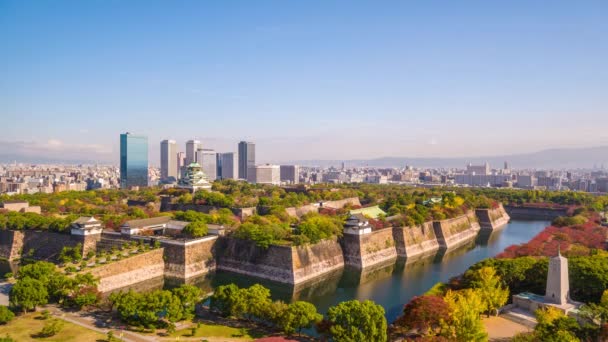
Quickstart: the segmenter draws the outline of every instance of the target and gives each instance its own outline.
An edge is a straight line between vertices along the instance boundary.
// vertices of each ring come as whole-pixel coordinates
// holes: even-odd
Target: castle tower
[[[558,249],[558,255],[549,259],[547,283],[545,298],[548,302],[560,305],[564,305],[568,303],[569,299],[569,286],[568,263],[567,259],[561,255],[561,253]]]

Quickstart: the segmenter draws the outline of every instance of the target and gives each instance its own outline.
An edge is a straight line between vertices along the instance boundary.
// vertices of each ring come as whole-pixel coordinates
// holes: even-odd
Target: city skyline
[[[510,154],[557,148],[607,145],[608,99],[603,92],[608,86],[608,47],[603,42],[608,30],[604,15],[607,2],[589,2],[585,7],[553,0],[551,6],[533,5],[524,2],[456,4],[390,2],[383,6],[343,3],[287,4],[271,2],[243,3],[237,8],[223,4],[187,2],[180,6],[165,6],[157,2],[133,3],[98,2],[51,4],[5,1],[0,6],[0,38],[4,42],[0,56],[0,112],[7,129],[0,140],[0,158],[9,161],[14,153],[31,157],[72,156],[76,160],[89,155],[104,163],[117,160],[119,150],[115,135],[131,130],[157,141],[172,138],[181,146],[186,138],[197,137],[217,150],[226,150],[241,140],[256,141],[261,163],[293,160],[293,151],[298,151],[298,159],[353,159],[389,156],[438,157]],[[158,164],[158,144],[151,144],[151,163]]]

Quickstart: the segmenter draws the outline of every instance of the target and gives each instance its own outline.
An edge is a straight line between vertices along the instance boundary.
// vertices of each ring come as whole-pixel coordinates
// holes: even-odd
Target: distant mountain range
[[[306,160],[292,161],[292,163],[305,166],[340,167],[343,161],[347,167],[359,166],[380,167],[402,167],[409,165],[416,167],[443,168],[462,168],[470,162],[474,164],[481,164],[487,161],[492,168],[502,168],[505,162],[509,163],[510,167],[515,169],[532,168],[570,169],[598,167],[603,164],[608,168],[608,145],[598,147],[563,149],[550,149],[532,153],[494,156],[441,158],[419,158],[397,157],[385,157],[373,159],[333,160]]]

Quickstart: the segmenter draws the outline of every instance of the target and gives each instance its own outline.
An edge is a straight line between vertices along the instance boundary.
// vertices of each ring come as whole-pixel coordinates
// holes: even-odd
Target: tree
[[[183,310],[183,319],[192,319],[194,316],[195,308],[196,304],[200,301],[202,294],[202,290],[195,286],[186,284],[172,290],[173,294],[180,300]]]
[[[281,326],[284,332],[289,335],[293,334],[296,330],[300,335],[302,328],[309,328],[313,325],[321,321],[323,317],[317,311],[316,307],[310,303],[302,301],[297,301],[290,304],[283,313],[281,319]]]
[[[29,310],[35,310],[36,306],[47,304],[49,296],[47,290],[42,282],[38,280],[26,277],[18,280],[12,288],[10,292],[10,301],[11,305],[21,308],[25,313]]]
[[[480,314],[485,307],[478,289],[467,289],[460,291],[448,291],[444,299],[448,305],[451,311],[451,324],[444,323],[444,327],[442,327],[442,335],[451,340],[466,342],[471,341],[483,341],[487,340],[487,336],[480,318]]]
[[[509,290],[501,285],[501,281],[500,277],[496,275],[496,270],[492,267],[483,267],[475,272],[475,278],[472,283],[473,287],[478,289],[485,308],[484,311],[486,311],[489,316],[492,311],[498,314],[498,309],[507,303],[509,295]]]
[[[219,286],[215,291],[210,301],[210,309],[219,313],[224,316],[235,316],[234,308],[241,299],[241,294],[240,290],[237,285],[233,284]]]
[[[8,307],[4,306],[0,306],[0,325],[3,324],[5,324],[12,320],[14,318],[14,314]]]
[[[403,315],[398,319],[396,324],[411,329],[416,329],[420,332],[428,335],[441,326],[442,322],[450,322],[450,309],[448,305],[441,296],[433,295],[425,295],[414,297],[404,308]]]
[[[580,332],[580,326],[574,318],[565,316],[565,314],[559,309],[552,307],[548,307],[545,309],[538,309],[535,313],[538,323],[535,328],[534,334],[537,340],[552,342],[571,342],[580,341],[576,335]]]
[[[387,341],[387,323],[384,310],[381,306],[376,304],[369,300],[362,302],[354,300],[344,302],[332,307],[328,311],[327,316],[328,324],[330,325],[329,332],[333,340],[337,342],[373,341],[382,342]]]
[[[208,228],[206,223],[201,221],[194,221],[196,222],[192,222],[185,226],[183,230],[183,234],[193,238],[203,237],[203,236],[207,235],[208,231]]]
[[[582,306],[579,311],[581,316],[588,318],[591,322],[599,327],[604,326],[608,321],[608,290],[604,290],[601,299],[599,303],[588,303]]]

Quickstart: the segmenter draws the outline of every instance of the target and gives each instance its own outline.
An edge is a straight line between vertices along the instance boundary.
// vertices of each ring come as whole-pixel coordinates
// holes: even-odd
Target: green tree
[[[236,316],[234,309],[237,305],[242,299],[242,295],[238,286],[234,284],[230,284],[228,285],[223,285],[216,288],[212,297],[210,301],[210,309],[219,313],[224,316]]]
[[[316,307],[310,303],[302,301],[297,301],[288,305],[283,313],[281,319],[281,325],[283,332],[289,335],[293,334],[296,330],[300,334],[302,329],[306,328],[310,328],[315,324],[321,321],[323,317],[317,311]]]
[[[378,341],[376,342],[383,342],[387,341],[387,322],[385,317],[385,313],[383,308],[369,300],[362,302],[355,300],[350,300],[329,308],[327,315],[328,324],[330,325],[329,332],[333,340],[337,342]]]
[[[16,284],[11,289],[9,297],[11,305],[21,308],[24,312],[31,310],[35,310],[36,307],[42,305],[47,304],[49,296],[46,288],[42,282],[38,280],[26,277],[18,280]]]
[[[0,324],[5,324],[12,320],[14,318],[14,314],[8,307],[4,306],[0,306]]]
[[[557,342],[576,342],[581,340],[577,336],[581,329],[575,318],[565,316],[561,310],[553,307],[548,307],[545,309],[538,309],[535,313],[538,323],[535,328],[534,335],[538,341]]]
[[[473,341],[487,341],[487,336],[480,318],[480,313],[484,311],[485,307],[478,289],[467,289],[460,291],[448,291],[444,299],[450,308],[451,312],[451,325],[446,323],[442,329],[442,335],[450,340],[466,342]]]
[[[202,290],[195,286],[186,284],[172,290],[173,294],[178,297],[182,305],[183,317],[185,319],[190,319],[194,318],[195,309],[196,305],[200,300],[202,296]]]
[[[194,238],[202,237],[208,234],[208,228],[206,223],[201,221],[196,221],[190,223],[184,227],[183,232],[184,235]]]
[[[494,313],[498,314],[498,309],[507,303],[509,295],[509,289],[502,286],[500,277],[496,275],[496,270],[492,267],[483,267],[475,272],[475,278],[472,283],[473,287],[478,289],[486,311],[489,317],[490,313]]]

